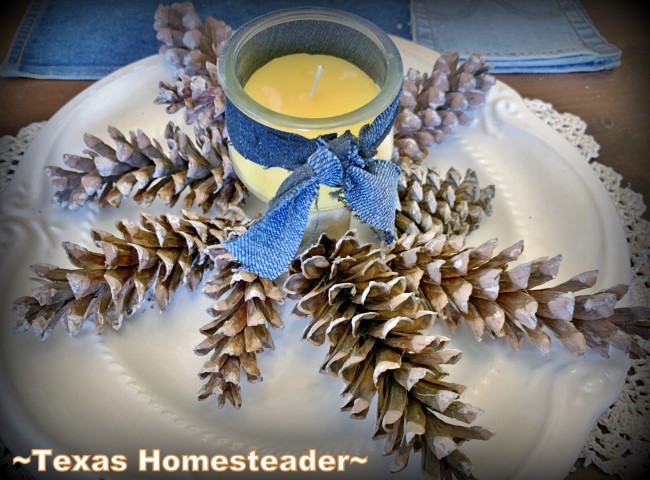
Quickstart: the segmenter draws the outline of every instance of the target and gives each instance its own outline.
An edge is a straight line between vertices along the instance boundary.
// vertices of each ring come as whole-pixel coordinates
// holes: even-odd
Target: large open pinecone
[[[444,417],[470,423],[480,411],[459,401],[463,386],[445,382],[441,366],[458,360],[461,352],[445,349],[447,338],[424,334],[437,316],[445,319],[453,332],[463,320],[479,339],[483,334],[506,337],[515,349],[526,336],[545,353],[550,349],[550,332],[556,336],[574,353],[583,353],[589,346],[606,357],[610,346],[644,355],[630,333],[648,337],[650,310],[641,308],[614,308],[627,289],[622,285],[595,294],[575,295],[577,291],[594,286],[596,272],[586,272],[556,286],[539,288],[557,276],[560,257],[543,258],[513,267],[509,265],[521,255],[522,241],[494,255],[496,240],[489,241],[475,248],[465,247],[463,235],[441,235],[441,225],[426,232],[403,234],[391,245],[360,244],[352,232],[336,242],[324,235],[293,262],[284,288],[288,297],[298,300],[294,310],[295,315],[310,318],[304,332],[304,338],[318,345],[328,342],[330,346],[321,371],[340,376],[346,384],[342,408],[357,418],[365,418],[374,397],[378,393],[375,438],[386,438],[384,453],[394,455],[393,471],[404,468],[411,452],[420,450],[424,478],[472,478],[470,462],[457,448],[469,439],[488,439],[492,434],[483,428],[452,425]]]
[[[453,131],[458,124],[463,125],[467,124],[470,118],[467,112],[485,103],[486,94],[495,83],[495,78],[488,73],[491,68],[479,53],[473,53],[462,64],[458,66],[458,53],[448,52],[441,55],[435,63],[431,74],[423,74],[411,68],[405,77],[403,92],[400,101],[401,108],[395,123],[395,144],[401,156],[407,156],[415,160],[423,160],[426,156],[428,147],[443,141],[445,136]]]
[[[256,355],[266,349],[274,349],[274,344],[268,327],[283,328],[283,323],[275,309],[274,304],[283,302],[283,295],[273,282],[265,278],[241,269],[241,264],[219,244],[207,249],[216,271],[215,275],[205,281],[204,294],[216,301],[208,311],[214,319],[201,328],[201,333],[206,336],[205,340],[195,348],[195,352],[200,355],[211,354],[198,374],[206,381],[198,396],[201,401],[212,395],[217,395],[219,406],[223,406],[227,400],[238,409],[241,405],[240,373],[242,369],[250,383],[261,380],[261,373],[258,367]]]
[[[477,229],[484,217],[492,214],[492,201],[495,191],[494,186],[480,188],[476,172],[468,169],[464,177],[452,167],[447,172],[443,179],[436,170],[425,166],[403,162],[398,188],[401,210],[396,213],[395,223],[398,233],[426,232],[437,226],[441,227],[441,233],[448,234],[466,235]]]
[[[107,324],[116,330],[152,296],[159,308],[164,310],[179,286],[184,284],[193,291],[214,264],[206,252],[206,246],[219,244],[231,235],[244,233],[248,219],[235,209],[228,217],[211,219],[185,211],[182,217],[169,214],[157,217],[141,213],[140,225],[124,220],[117,223],[121,237],[102,231],[92,231],[92,237],[100,252],[94,252],[68,241],[62,245],[74,269],[67,269],[48,264],[38,264],[31,267],[43,285],[34,289],[31,296],[21,297],[14,302],[13,310],[20,317],[14,328],[18,333],[31,327],[39,337],[46,338],[60,322],[69,334],[75,335],[87,321],[94,321],[96,333],[101,334]]]
[[[551,341],[547,332],[554,333],[571,352],[582,354],[589,346],[605,357],[610,345],[621,350],[643,354],[631,334],[635,333],[647,338],[650,331],[650,308],[615,308],[616,302],[627,292],[627,286],[620,285],[594,294],[575,295],[576,293],[595,284],[597,275],[595,271],[582,273],[559,285],[543,288],[539,288],[557,276],[562,256],[541,258],[515,266],[510,266],[523,252],[523,241],[518,242],[495,255],[496,238],[475,247],[466,247],[463,236],[439,234],[438,228],[423,234],[415,233],[401,236],[393,247],[393,267],[412,282],[418,284],[421,297],[432,311],[441,314],[453,333],[461,322],[465,322],[479,340],[486,333],[494,337],[506,337],[513,348],[518,349],[524,338],[528,338],[544,353],[549,352]]]
[[[452,419],[470,424],[481,411],[458,400],[465,387],[442,380],[447,375],[442,366],[459,361],[460,351],[445,348],[448,338],[422,333],[432,325],[436,314],[422,308],[415,285],[391,267],[394,257],[390,247],[377,247],[371,244],[360,245],[355,233],[350,232],[336,242],[324,235],[292,263],[285,288],[288,297],[298,300],[293,312],[302,317],[311,316],[304,334],[305,338],[319,346],[327,340],[330,346],[321,371],[340,376],[345,383],[342,410],[351,411],[354,418],[365,418],[374,397],[378,395],[374,438],[385,438],[384,453],[394,455],[393,471],[403,470],[412,451],[422,451],[422,469],[424,478],[471,478],[471,463],[457,448],[468,439],[489,439],[492,433],[481,427],[467,427],[448,421]]]
[[[141,131],[131,132],[129,140],[117,128],[109,127],[108,132],[115,144],[114,149],[92,134],[85,134],[84,140],[88,148],[85,152],[87,156],[65,155],[64,162],[71,170],[53,166],[46,167],[46,173],[53,178],[52,183],[57,191],[51,200],[57,205],[75,210],[88,203],[98,203],[101,207],[119,206],[123,198],[130,195],[135,202],[149,204],[159,197],[167,206],[173,206],[183,194],[186,209],[195,203],[206,212],[214,206],[221,212],[226,212],[231,205],[238,205],[246,199],[247,191],[234,172],[225,142],[217,127],[199,131],[195,143],[171,121],[164,132],[169,151],[168,155],[155,139],[151,139]]]
[[[31,296],[22,297],[14,302],[14,310],[20,317],[13,329],[18,333],[30,327],[44,340],[61,322],[69,334],[75,335],[87,321],[94,321],[96,333],[101,334],[107,324],[119,330],[124,319],[134,315],[152,296],[160,310],[164,310],[181,284],[194,291],[209,271],[217,271],[207,282],[203,294],[216,301],[208,311],[213,319],[201,328],[201,333],[207,337],[194,351],[201,356],[211,353],[198,375],[206,381],[198,395],[201,400],[217,394],[219,407],[228,401],[238,409],[241,405],[240,372],[242,368],[250,382],[262,379],[255,356],[266,348],[274,348],[268,326],[283,327],[274,303],[282,303],[283,297],[274,282],[241,269],[241,265],[222,246],[222,242],[244,232],[251,221],[238,209],[233,207],[225,217],[212,219],[189,212],[183,212],[183,217],[167,214],[157,217],[141,214],[141,226],[124,220],[117,223],[121,238],[106,232],[94,231],[91,235],[102,252],[92,252],[78,245],[64,242],[64,248],[75,269],[65,269],[46,264],[34,265],[31,270],[41,279],[42,286],[34,289]]]

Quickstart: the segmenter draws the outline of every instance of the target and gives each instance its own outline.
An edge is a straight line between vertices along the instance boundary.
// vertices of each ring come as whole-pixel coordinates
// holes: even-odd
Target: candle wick
[[[316,70],[314,80],[310,91],[308,96],[310,100],[314,95],[324,69],[322,65],[320,64],[319,64]]]

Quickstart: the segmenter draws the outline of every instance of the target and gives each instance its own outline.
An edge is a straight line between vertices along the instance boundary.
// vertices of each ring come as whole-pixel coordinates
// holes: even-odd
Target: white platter
[[[71,339],[60,328],[44,343],[31,334],[11,335],[11,300],[31,292],[28,265],[43,262],[68,265],[59,243],[67,239],[91,247],[89,228],[114,231],[114,222],[122,217],[136,220],[141,207],[126,201],[121,209],[103,210],[88,207],[78,212],[61,211],[50,205],[51,187],[42,170],[47,164],[60,164],[63,154],[83,151],[82,134],[87,131],[108,140],[106,128],[110,123],[125,132],[138,128],[159,139],[170,116],[153,103],[159,80],[171,78],[171,72],[157,55],[132,64],[99,81],[70,102],[52,118],[30,146],[8,190],[0,197],[0,248],[2,252],[0,306],[2,329],[0,336],[0,437],[16,455],[28,455],[32,448],[53,448],[56,453],[125,453],[132,467],[137,465],[137,448],[161,448],[162,454],[243,453],[255,447],[259,452],[303,454],[309,447],[324,452],[369,455],[368,465],[354,467],[345,474],[326,474],[325,478],[418,478],[419,459],[413,459],[404,473],[388,475],[390,460],[381,455],[383,443],[370,440],[373,418],[356,422],[338,410],[341,380],[316,373],[326,350],[300,341],[302,322],[286,316],[286,330],[273,332],[277,350],[259,356],[264,382],[244,386],[242,410],[218,409],[215,401],[199,402],[194,398],[201,385],[196,373],[204,360],[191,351],[202,339],[197,329],[207,321],[208,298],[180,290],[166,313],[151,309],[130,319],[119,332],[108,331],[98,339],[89,328]],[[474,245],[497,236],[502,249],[523,238],[526,243],[521,262],[562,252],[564,259],[558,282],[586,270],[599,269],[600,279],[594,290],[630,281],[629,256],[620,221],[602,185],[572,146],[528,111],[517,93],[499,81],[469,127],[460,127],[445,143],[433,149],[430,160],[443,172],[452,165],[462,172],[469,167],[477,171],[482,185],[496,184],[495,212],[467,242]],[[563,479],[573,464],[597,416],[618,397],[628,366],[627,356],[615,350],[607,360],[589,351],[582,359],[567,352],[557,340],[546,358],[528,343],[515,353],[502,341],[485,340],[479,344],[463,329],[450,345],[465,352],[460,363],[449,368],[450,380],[469,386],[462,399],[486,410],[477,422],[497,433],[489,442],[471,442],[462,448],[473,461],[478,479]],[[437,54],[410,42],[395,38],[407,66],[429,71]],[[149,211],[157,214],[167,210],[156,203]],[[170,117],[181,125],[180,115]],[[103,478],[128,478],[123,474]]]

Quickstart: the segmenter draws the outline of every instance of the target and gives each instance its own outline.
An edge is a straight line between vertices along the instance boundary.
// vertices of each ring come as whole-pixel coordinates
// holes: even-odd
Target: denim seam
[[[33,0],[33,2],[29,7],[28,11],[12,42],[6,64],[13,64],[17,67],[20,63],[32,35],[36,30],[39,23],[47,6],[48,0]]]
[[[607,42],[595,29],[588,21],[585,16],[586,14],[582,8],[578,8],[575,1],[569,0],[557,0],[563,11],[567,19],[574,29],[577,35],[586,47],[600,55],[607,55],[616,54],[617,50],[620,54],[620,50]],[[564,8],[566,4],[571,8]]]

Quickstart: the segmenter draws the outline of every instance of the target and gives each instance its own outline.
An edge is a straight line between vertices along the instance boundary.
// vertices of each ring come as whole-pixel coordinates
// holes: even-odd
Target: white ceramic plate
[[[59,328],[44,344],[30,334],[10,335],[10,300],[30,292],[28,265],[39,262],[68,265],[59,244],[66,239],[90,246],[89,227],[112,231],[118,218],[136,219],[140,208],[127,200],[121,209],[85,209],[76,213],[58,210],[49,204],[52,189],[42,170],[46,164],[60,164],[62,154],[83,151],[82,134],[87,130],[107,140],[106,128],[110,123],[125,131],[138,128],[160,139],[169,115],[153,103],[158,81],[172,76],[157,55],[127,66],[90,87],[55,114],[31,145],[2,201],[0,238],[2,291],[0,305],[3,323],[0,339],[1,437],[15,454],[26,455],[33,448],[52,448],[61,453],[124,453],[133,467],[137,464],[137,448],[161,448],[162,454],[239,453],[256,447],[259,452],[302,453],[308,449],[369,455],[369,464],[354,467],[345,475],[327,474],[327,478],[387,478],[390,460],[381,456],[382,443],[369,440],[374,420],[354,421],[338,410],[341,380],[316,373],[325,351],[300,341],[302,322],[286,316],[287,329],[273,333],[278,348],[259,357],[265,381],[244,387],[242,410],[218,409],[214,401],[199,402],[194,398],[201,385],[196,373],[204,360],[191,351],[202,339],[197,329],[207,321],[208,299],[181,289],[166,313],[148,310],[127,322],[120,332],[108,331],[99,339],[88,329],[71,339]],[[469,127],[460,127],[443,145],[433,148],[430,160],[444,172],[450,164],[463,172],[468,166],[476,170],[483,185],[496,184],[495,212],[469,240],[472,245],[497,236],[503,249],[523,237],[527,244],[521,262],[545,255],[565,254],[558,282],[585,270],[600,269],[600,279],[595,289],[629,281],[628,252],[620,222],[602,185],[579,155],[564,139],[528,112],[517,93],[499,82]],[[597,416],[616,399],[624,381],[629,360],[617,350],[606,360],[591,352],[577,359],[556,341],[548,358],[527,343],[520,352],[512,352],[503,340],[476,342],[464,329],[451,344],[465,353],[460,363],[449,368],[450,380],[469,385],[463,400],[486,409],[477,422],[497,433],[489,442],[471,442],[463,448],[475,464],[475,475],[481,479],[561,479],[567,474]],[[408,66],[429,70],[437,54],[410,42],[395,38]],[[413,459],[406,471],[389,478],[417,479],[420,459]],[[156,204],[149,211],[160,213],[166,209]]]

